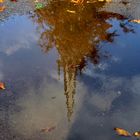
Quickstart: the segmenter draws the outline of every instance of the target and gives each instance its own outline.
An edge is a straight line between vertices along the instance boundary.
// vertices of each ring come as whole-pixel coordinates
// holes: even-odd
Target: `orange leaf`
[[[5,10],[5,6],[1,6],[0,8],[0,12],[3,12]]]
[[[5,0],[0,0],[0,3],[3,3],[4,1]]]
[[[140,19],[134,19],[136,20],[131,20],[131,22],[140,23]]]
[[[140,137],[140,131],[136,131],[138,132],[134,132],[133,135],[133,136],[138,137]]]
[[[121,128],[114,128],[114,129],[118,135],[128,137],[132,136],[131,135],[129,132]]]
[[[0,89],[5,89],[5,87],[4,83],[0,82]]]

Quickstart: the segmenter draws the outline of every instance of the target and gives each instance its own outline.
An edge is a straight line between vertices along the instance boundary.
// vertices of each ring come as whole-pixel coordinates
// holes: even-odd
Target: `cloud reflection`
[[[34,44],[35,46],[35,42],[37,42],[38,35],[37,34],[34,30],[34,26],[32,26],[32,25],[28,18],[23,16],[24,17],[16,17],[15,15],[14,20],[10,18],[8,22],[5,22],[7,23],[3,25],[3,28],[0,28],[0,32],[4,33],[2,34],[0,34],[1,42],[1,48],[0,52],[2,52],[9,56],[13,54],[21,49],[30,49]],[[24,31],[23,29],[24,27]],[[8,40],[7,38],[8,36]],[[8,30],[9,29],[11,30]]]
[[[72,127],[67,139],[70,140],[74,140],[79,139],[83,140],[87,138],[92,139],[96,139],[100,140],[102,139],[106,140],[111,139],[118,139],[113,130],[114,127],[121,127],[130,131],[131,132],[135,132],[133,131],[139,130],[139,118],[140,112],[139,110],[140,106],[139,102],[140,96],[139,94],[140,90],[140,76],[138,75],[131,78],[121,77],[112,77],[114,76],[109,77],[104,75],[95,75],[97,76],[93,76],[96,80],[99,79],[99,88],[94,90],[95,91],[90,91],[85,94],[83,103],[82,104],[80,111],[79,109],[79,114],[75,120],[75,122]],[[88,85],[86,85],[86,89],[88,89]]]
[[[57,126],[59,122],[61,122],[64,118],[64,114],[63,116],[65,109],[65,104],[63,94],[63,86],[59,83],[49,83],[48,81],[44,81],[39,89],[32,89],[28,90],[26,94],[21,98],[17,101],[17,106],[21,107],[21,111],[18,112],[14,114],[13,113],[11,117],[13,128],[11,129],[15,129],[16,132],[28,137],[30,136],[36,135],[35,132],[39,134],[42,128],[45,128],[49,126]],[[56,97],[57,98],[53,100],[52,97]],[[57,133],[57,132],[58,131],[54,132]]]
[[[40,89],[31,88],[25,91],[25,94],[17,100],[16,104],[21,110],[17,112],[11,112],[10,117],[10,122],[12,130],[16,131],[20,135],[22,135],[27,138],[40,138],[43,140],[47,138],[48,140],[55,139],[59,140],[63,139],[74,140],[78,138],[82,140],[86,139],[88,135],[89,139],[95,138],[99,140],[103,139],[117,139],[113,131],[113,127],[121,127],[129,130],[130,131],[139,130],[139,113],[140,115],[139,106],[139,101],[140,97],[139,92],[140,76],[134,76],[130,79],[123,77],[110,77],[103,75],[98,74],[94,73],[92,77],[87,73],[89,77],[93,78],[94,83],[96,81],[100,88],[96,88],[92,92],[88,86],[92,86],[84,83],[84,79],[77,83],[77,93],[75,97],[75,112],[71,121],[69,124],[66,117],[65,98],[63,94],[63,84],[61,81],[55,80],[51,82],[44,80],[41,84]],[[55,124],[56,128],[54,131],[48,134],[44,134],[40,133],[40,130],[49,126],[54,126]],[[129,99],[129,102],[126,101]],[[51,97],[55,97],[54,99]]]

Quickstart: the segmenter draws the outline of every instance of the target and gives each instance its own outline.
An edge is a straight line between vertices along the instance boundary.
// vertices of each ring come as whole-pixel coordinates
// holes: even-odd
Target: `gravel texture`
[[[3,12],[0,12],[0,21],[3,21],[7,19],[11,16],[18,15],[24,15],[34,11],[35,9],[35,0],[17,0],[17,2],[13,2],[9,0],[5,0],[3,4],[6,8],[5,9]],[[38,1],[45,5],[47,2],[47,0],[40,0]]]

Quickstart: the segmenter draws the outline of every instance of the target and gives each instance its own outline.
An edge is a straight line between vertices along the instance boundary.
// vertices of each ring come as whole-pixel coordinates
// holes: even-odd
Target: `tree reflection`
[[[125,17],[119,14],[106,12],[100,10],[106,2],[99,2],[96,0],[88,1],[84,1],[81,5],[76,5],[68,1],[54,0],[49,3],[43,8],[35,11],[35,13],[32,17],[34,21],[38,24],[42,32],[39,41],[40,46],[42,47],[45,52],[49,52],[48,51],[55,46],[60,56],[58,61],[57,61],[59,69],[63,69],[64,73],[64,89],[67,100],[66,101],[68,112],[68,118],[69,120],[73,112],[74,101],[74,97],[76,85],[76,76],[79,69],[81,71],[86,64],[86,58],[90,58],[94,64],[98,63],[100,58],[98,45],[102,41],[113,42],[115,35],[116,37],[116,32],[114,31],[110,33],[108,30],[112,26],[111,23],[107,22],[107,19],[112,18],[116,18],[124,21]],[[123,28],[126,26],[124,24]]]

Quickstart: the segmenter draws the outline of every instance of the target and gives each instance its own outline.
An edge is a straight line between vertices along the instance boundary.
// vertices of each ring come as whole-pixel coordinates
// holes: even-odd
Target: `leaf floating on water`
[[[135,20],[137,19],[133,20],[131,20],[131,22],[138,23],[140,24],[140,19]]]
[[[0,0],[0,12],[3,12],[5,10],[5,6],[3,4],[4,0]]]
[[[0,89],[4,90],[5,88],[5,86],[3,82],[0,82]]]
[[[132,136],[136,137],[140,137],[140,131],[137,131],[132,134],[132,135],[127,131],[121,128],[114,128],[114,129],[117,133],[118,135],[128,137]]]
[[[0,0],[0,3],[3,3],[4,1],[5,0]]]
[[[138,132],[134,132],[133,135],[133,136],[138,137],[140,137],[140,131],[136,131]]]
[[[114,129],[118,135],[128,137],[132,136],[131,135],[129,132],[121,128],[114,128]]]
[[[53,126],[51,127],[49,127],[41,129],[41,132],[47,133],[52,131],[57,127]]]
[[[67,10],[67,12],[75,14],[76,12],[77,11]]]
[[[1,6],[0,8],[0,12],[3,12],[5,10],[5,6]]]

